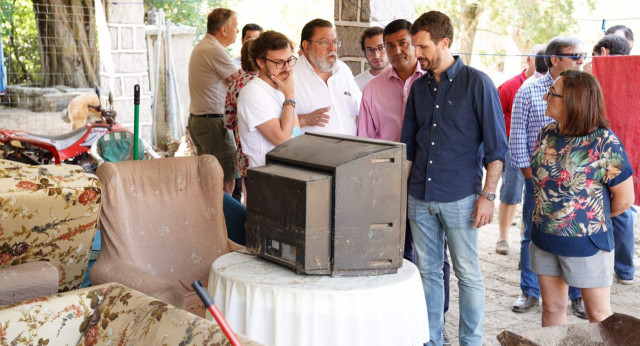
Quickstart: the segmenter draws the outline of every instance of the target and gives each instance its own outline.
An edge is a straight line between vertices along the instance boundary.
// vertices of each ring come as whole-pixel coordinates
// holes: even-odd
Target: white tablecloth
[[[220,257],[213,263],[209,279],[208,289],[216,304],[234,330],[264,344],[275,346],[334,346],[343,345],[390,346],[421,345],[429,340],[427,311],[419,272],[411,262],[405,261],[396,274],[364,277],[334,278],[327,276],[316,276],[298,275],[288,268],[251,256],[239,253],[230,253]]]

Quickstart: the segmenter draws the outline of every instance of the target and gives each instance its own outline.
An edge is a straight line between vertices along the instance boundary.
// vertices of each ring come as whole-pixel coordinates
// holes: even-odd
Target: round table
[[[220,257],[213,263],[210,274],[208,289],[215,302],[235,332],[270,346],[312,346],[343,345],[390,346],[421,345],[429,340],[427,309],[419,273],[415,265],[405,260],[397,273],[377,276],[332,278],[328,276],[298,275],[290,269],[254,256],[233,252]]]

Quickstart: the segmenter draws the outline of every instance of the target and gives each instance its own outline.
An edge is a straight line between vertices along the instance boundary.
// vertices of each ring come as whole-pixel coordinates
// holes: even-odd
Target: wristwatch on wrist
[[[289,104],[293,106],[294,109],[296,105],[296,104],[295,100],[291,99],[285,99],[283,103],[283,107]]]
[[[481,195],[488,199],[490,201],[494,201],[496,197],[496,193],[492,192],[487,192],[483,191],[482,190]]]

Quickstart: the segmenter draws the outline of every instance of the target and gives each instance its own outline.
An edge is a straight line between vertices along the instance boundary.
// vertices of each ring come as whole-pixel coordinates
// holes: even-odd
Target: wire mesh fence
[[[153,74],[140,62],[140,57],[128,59],[127,54],[145,52],[154,45],[145,34],[146,14],[153,8],[164,9],[169,23],[192,26],[201,31],[206,27],[206,14],[213,8],[227,5],[226,0],[11,0],[1,0],[0,6],[0,52],[4,52],[4,59],[0,58],[0,128],[14,128],[56,135],[70,130],[70,125],[62,121],[60,114],[72,98],[79,94],[93,93],[94,85],[102,85],[103,106],[108,92],[113,91],[116,102],[128,100],[127,90],[133,88],[131,80],[135,79],[147,93],[152,86],[144,76]],[[138,65],[145,68],[114,78],[114,63],[122,70],[124,65]],[[140,20],[133,25],[112,23],[104,17],[115,13],[115,21],[132,15]],[[127,121],[127,114],[119,116],[121,121]],[[127,42],[134,45],[128,49]]]
[[[56,134],[69,131],[71,126],[64,122],[60,115],[72,98],[78,95],[93,92],[93,87],[99,83],[99,59],[94,0],[8,0],[0,3],[0,31],[4,59],[2,60],[3,94],[0,99],[0,127],[12,128],[50,134]]]

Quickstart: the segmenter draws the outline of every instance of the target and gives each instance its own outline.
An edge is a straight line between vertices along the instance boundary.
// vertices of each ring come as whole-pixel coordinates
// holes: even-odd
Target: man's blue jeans
[[[525,179],[523,210],[523,216],[524,232],[521,244],[520,258],[521,278],[520,286],[523,293],[539,298],[540,296],[540,289],[537,274],[531,271],[530,266],[530,257],[529,248],[531,241],[531,234],[533,227],[532,217],[535,206],[535,200],[533,178]],[[569,296],[572,301],[581,297],[580,289],[573,287],[569,287]]]
[[[442,269],[443,273],[444,284],[445,294],[445,298],[443,312],[446,320],[446,314],[449,310],[450,282],[450,264],[449,259],[447,253],[447,243],[445,237],[444,250],[444,264]],[[414,244],[412,236],[410,222],[407,217],[405,238],[404,259],[408,260],[417,265],[417,260],[415,255],[415,251]]]
[[[485,300],[483,279],[478,258],[478,229],[472,227],[473,221],[471,217],[477,196],[471,195],[458,201],[446,203],[421,201],[409,195],[408,202],[408,215],[411,225],[427,307],[429,321],[430,345],[442,345],[442,330],[444,326],[443,310],[444,298],[443,271],[445,235],[447,239],[454,271],[458,279],[460,319],[459,324],[459,339],[461,345],[481,345],[482,341],[484,306]]]
[[[634,232],[633,227],[637,214],[635,207],[631,207],[618,216],[612,218],[615,249],[615,258],[614,271],[622,280],[632,280],[635,272],[635,267],[633,262],[634,254]]]

